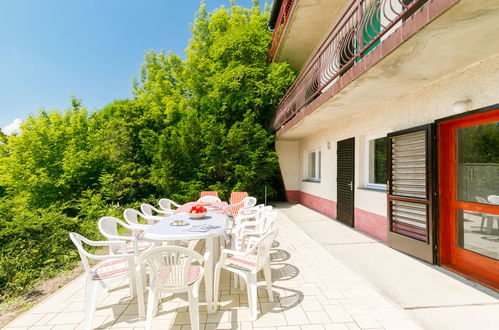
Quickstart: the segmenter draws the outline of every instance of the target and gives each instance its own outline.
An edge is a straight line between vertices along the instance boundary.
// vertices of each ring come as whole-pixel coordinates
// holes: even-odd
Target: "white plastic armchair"
[[[268,213],[272,211],[272,206],[265,206],[262,204],[256,206],[239,210],[238,214],[235,218],[234,225],[237,228],[241,223],[246,222],[250,222],[254,225],[258,224],[262,218],[266,216]]]
[[[150,225],[154,224],[156,221],[151,219],[150,221],[147,216],[142,213],[141,212],[134,209],[126,209],[123,214],[124,220],[129,224],[136,227],[141,228],[144,230],[150,227]],[[144,223],[145,222],[148,224],[142,223],[140,221],[142,218]]]
[[[272,244],[278,233],[277,228],[270,231],[257,241],[253,247],[246,251],[239,251],[226,249],[222,250],[220,259],[215,268],[214,293],[214,308],[217,310],[219,289],[220,273],[222,268],[234,273],[246,281],[247,285],[248,302],[249,306],[251,320],[256,320],[257,316],[257,307],[258,303],[257,288],[257,273],[263,268],[267,291],[270,302],[273,302],[270,262],[270,251]]]
[[[163,198],[159,200],[158,204],[161,209],[167,211],[172,211],[175,210],[171,207],[174,206],[175,208],[175,209],[181,206],[177,203],[169,199]]]
[[[152,318],[156,315],[160,298],[162,292],[172,293],[187,292],[189,299],[189,308],[191,323],[191,328],[195,330],[199,330],[199,287],[204,274],[204,263],[209,259],[209,253],[206,253],[204,257],[195,251],[181,247],[168,246],[166,247],[157,247],[143,253],[139,256],[137,264],[137,274],[143,274],[141,268],[147,266],[150,272],[150,282],[146,320],[146,330],[152,329]],[[139,296],[139,318],[143,319],[144,313],[144,305],[143,296]],[[139,286],[143,284],[139,280]]]
[[[232,235],[231,246],[232,249],[241,251],[246,250],[250,248],[254,245],[256,241],[275,228],[277,213],[274,211],[272,211],[267,214],[261,219],[259,224],[256,226],[251,222],[243,222],[237,229],[233,231]]]
[[[148,249],[152,247],[154,243],[140,238],[144,229],[142,226],[135,226],[127,224],[122,221],[118,219],[113,217],[107,216],[108,217],[103,217],[99,220],[98,225],[100,232],[109,240],[118,240],[127,242],[125,251],[120,248],[112,248],[110,252],[114,254],[127,253],[132,253],[136,255],[140,252]],[[119,235],[118,230],[118,226],[123,227],[131,231],[132,235],[131,236]]]
[[[199,203],[212,203],[221,202],[221,199],[219,197],[213,196],[203,196],[196,201]]]
[[[233,209],[238,207],[241,206],[241,209],[248,208],[252,207],[256,205],[257,199],[254,197],[249,196],[242,199],[241,202],[232,204],[229,205],[226,212],[227,215],[231,215]]]
[[[148,219],[155,221],[160,221],[164,219],[164,218],[172,215],[176,212],[173,210],[160,210],[149,204],[144,203],[146,204],[141,204],[141,208],[140,206],[142,212],[147,218]]]
[[[126,246],[124,241],[96,241],[90,240],[77,233],[72,232],[68,234],[75,245],[77,249],[86,272],[85,318],[84,329],[88,330],[92,328],[93,319],[99,296],[106,288],[114,284],[119,283],[125,278],[129,278],[131,297],[136,295],[135,287],[136,285],[135,273],[133,270],[135,266],[133,254],[120,254],[98,255],[92,254],[85,250],[82,243],[92,246],[107,246],[112,249],[119,248],[125,250]],[[93,268],[90,268],[89,259],[103,261]]]

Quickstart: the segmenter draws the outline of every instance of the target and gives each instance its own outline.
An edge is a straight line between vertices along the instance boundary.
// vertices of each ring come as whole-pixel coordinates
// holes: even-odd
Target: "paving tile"
[[[44,315],[42,314],[32,314],[29,312],[25,314],[22,317],[18,318],[8,325],[10,327],[22,327],[26,328],[33,325],[38,321],[44,317]]]
[[[50,325],[51,323],[50,321],[59,313],[45,313],[42,318],[37,321],[33,326],[43,326]]]
[[[303,325],[305,326],[300,326],[301,330],[324,330],[324,327],[321,325]]]
[[[305,312],[311,324],[320,324],[329,323],[332,321],[331,320],[328,315],[325,311],[314,311],[312,312]]]
[[[364,328],[382,328],[382,325],[373,317],[369,315],[354,315],[353,318],[359,327]]]
[[[347,330],[349,329],[347,325],[343,323],[339,323],[335,324],[323,324],[324,329],[327,330]]]

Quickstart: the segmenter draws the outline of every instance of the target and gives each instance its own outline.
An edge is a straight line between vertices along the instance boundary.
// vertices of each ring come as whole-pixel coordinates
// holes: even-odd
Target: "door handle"
[[[353,182],[352,181],[348,184],[349,186],[351,191],[353,191]]]

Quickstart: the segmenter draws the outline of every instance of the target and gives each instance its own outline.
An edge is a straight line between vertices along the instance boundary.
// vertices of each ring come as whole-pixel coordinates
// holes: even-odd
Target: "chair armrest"
[[[121,240],[130,241],[135,241],[137,237],[129,236],[111,235],[107,234],[105,235],[108,239],[113,240],[117,240],[117,241]]]
[[[153,216],[155,215],[151,216],[146,215],[145,214],[144,219],[152,221],[159,221],[163,220],[168,216]]]

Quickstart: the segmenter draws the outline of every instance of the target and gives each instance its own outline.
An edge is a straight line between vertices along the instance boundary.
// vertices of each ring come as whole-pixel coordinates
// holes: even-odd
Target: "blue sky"
[[[190,25],[199,6],[199,0],[43,0],[0,0],[0,128],[5,128],[16,120],[25,118],[31,113],[35,113],[42,107],[46,109],[63,109],[67,107],[69,94],[80,97],[89,110],[98,109],[114,100],[131,97],[131,83],[133,75],[137,75],[146,50],[170,50],[182,56],[190,38]],[[230,6],[229,0],[206,0],[209,11],[222,5]],[[251,0],[236,0],[236,4],[251,7]],[[262,7],[265,0],[261,0]]]

